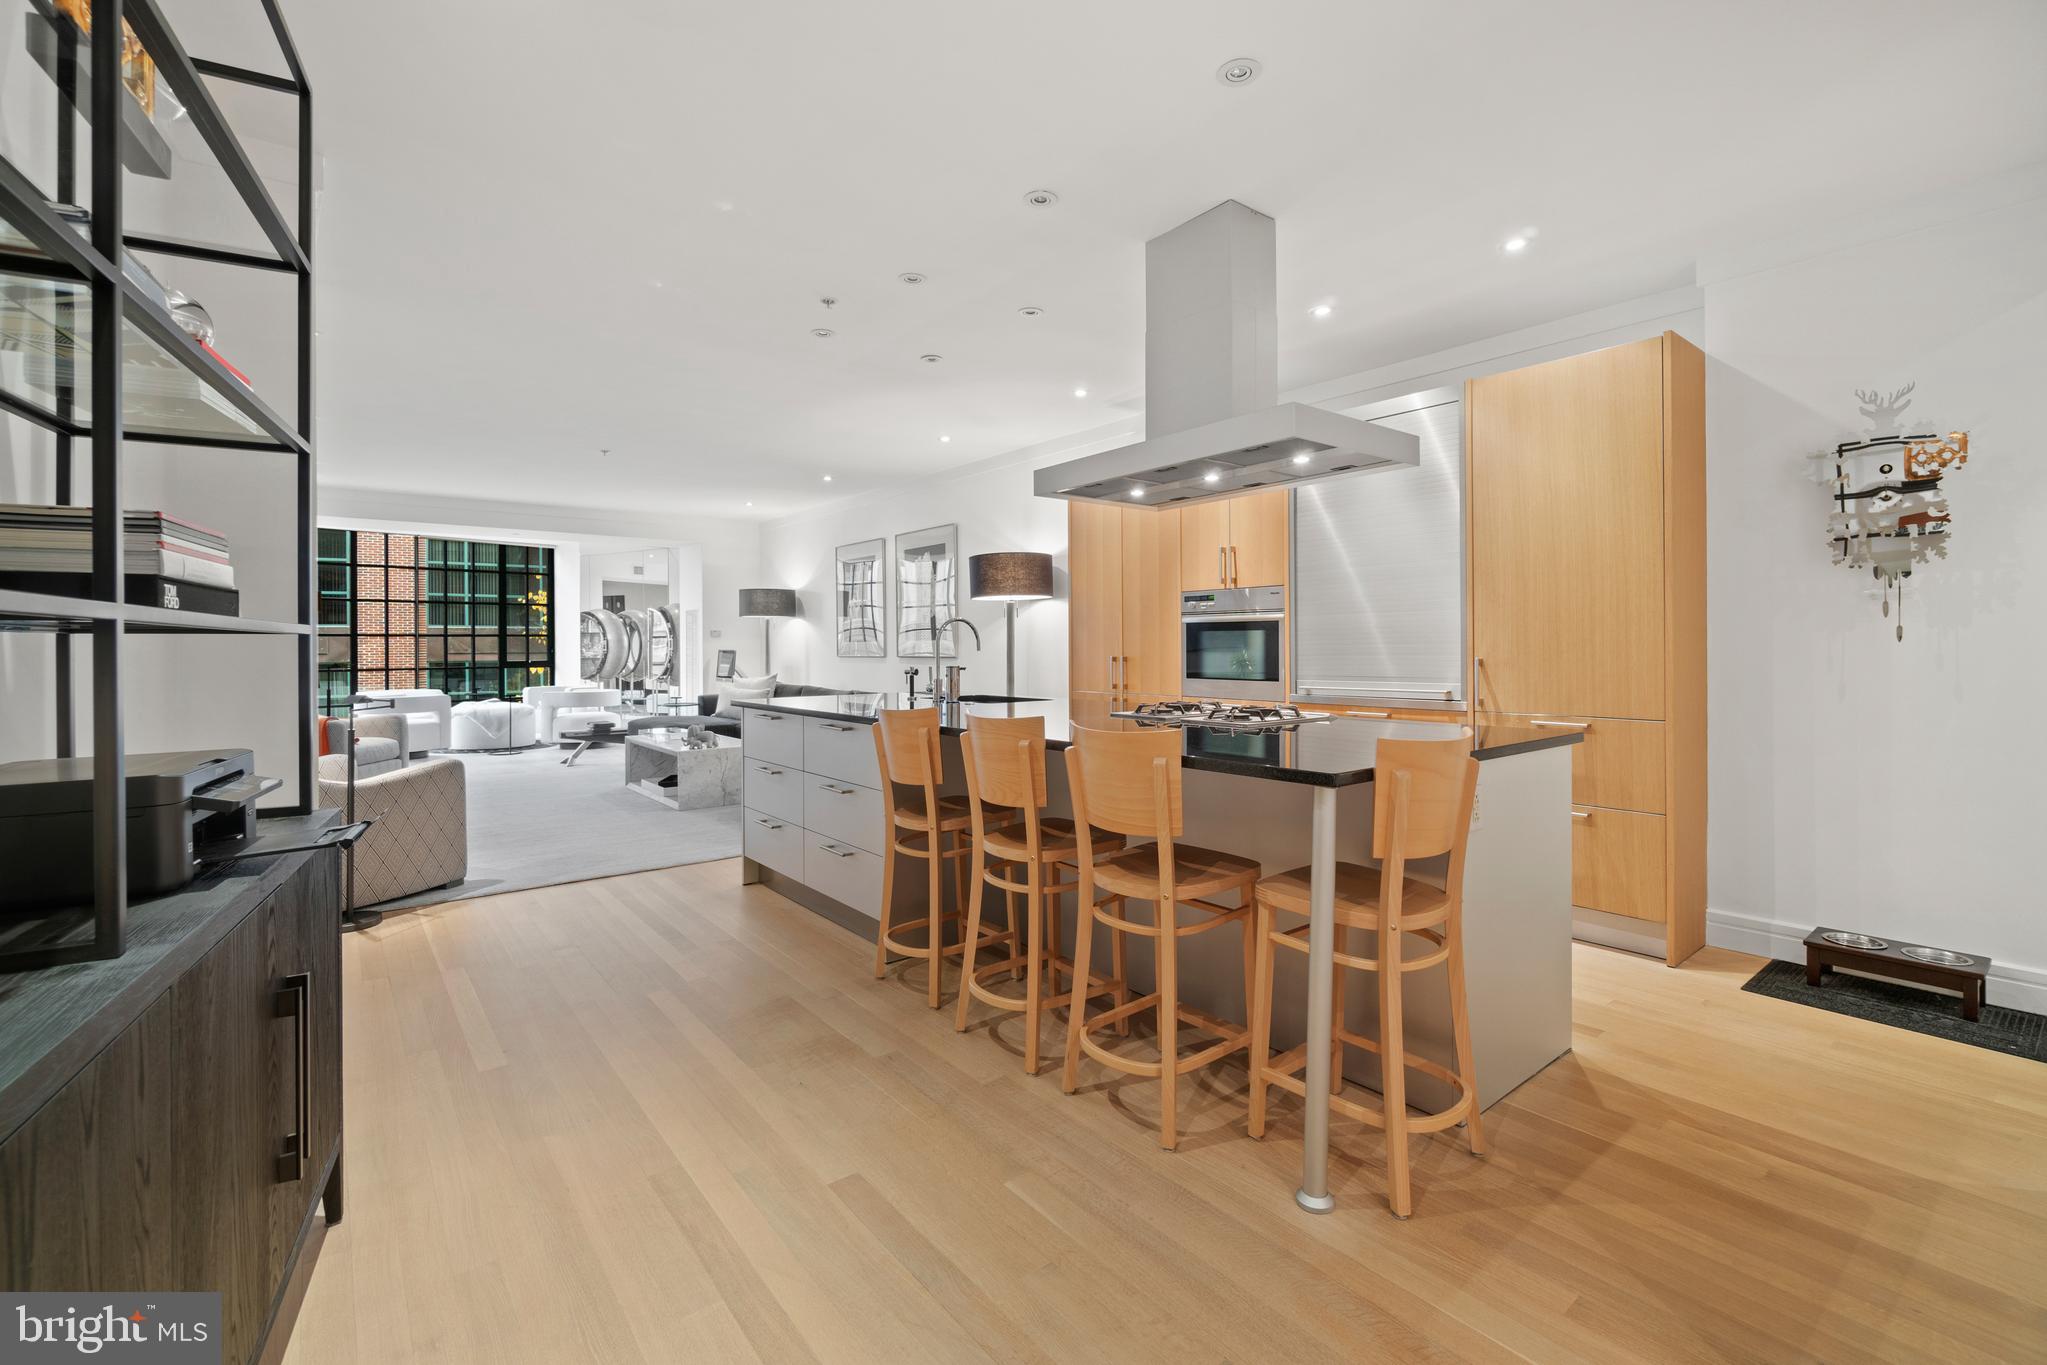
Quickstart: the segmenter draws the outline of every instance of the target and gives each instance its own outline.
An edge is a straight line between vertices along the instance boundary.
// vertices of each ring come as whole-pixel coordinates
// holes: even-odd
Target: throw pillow
[[[762,678],[734,679],[721,682],[718,694],[717,715],[731,719],[739,719],[739,713],[735,705],[737,701],[765,701],[773,696],[777,678],[772,674]]]

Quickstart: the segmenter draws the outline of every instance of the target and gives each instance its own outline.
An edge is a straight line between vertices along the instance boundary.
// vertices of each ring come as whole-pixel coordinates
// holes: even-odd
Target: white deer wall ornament
[[[1902,609],[1904,584],[1916,567],[1947,556],[1952,520],[1941,484],[1944,475],[1968,462],[1968,432],[1908,434],[1901,420],[1916,384],[1909,383],[1890,393],[1856,390],[1860,413],[1868,423],[1863,439],[1846,442],[1810,456],[1815,481],[1828,488],[1833,504],[1826,529],[1834,563],[1871,570],[1884,617],[1892,616],[1893,597],[1897,602],[1896,640],[1903,639]]]

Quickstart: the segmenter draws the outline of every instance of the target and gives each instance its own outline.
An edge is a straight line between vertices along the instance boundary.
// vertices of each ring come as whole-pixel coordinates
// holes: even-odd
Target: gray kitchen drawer
[[[795,820],[747,808],[744,812],[743,845],[745,856],[777,872],[800,881],[805,880],[804,832]]]
[[[803,777],[803,825],[826,839],[848,843],[871,853],[882,853],[886,827],[886,817],[882,795],[878,790],[810,772]]]
[[[804,880],[812,888],[863,914],[879,919],[882,872],[882,858],[848,843],[830,839],[813,831],[805,831]]]
[[[743,708],[742,735],[747,758],[800,769],[804,766],[803,743],[804,716],[749,707]]]
[[[747,808],[778,816],[798,825],[805,823],[805,788],[811,779],[797,766],[761,761],[755,758],[749,744],[744,763],[744,804]]]
[[[874,727],[869,723],[810,717],[805,719],[803,767],[810,773],[870,788],[880,788],[879,770],[874,745]]]

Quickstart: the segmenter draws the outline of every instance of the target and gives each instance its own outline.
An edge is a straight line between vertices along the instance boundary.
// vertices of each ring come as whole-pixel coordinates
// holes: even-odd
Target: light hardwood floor
[[[1025,1077],[1015,1016],[955,1035],[950,1012],[925,1009],[920,965],[873,982],[870,945],[738,877],[729,861],[505,895],[395,917],[347,942],[347,1219],[328,1236],[286,1358],[290,1365],[342,1362],[917,1362],[1535,1360],[1656,1361],[2040,1360],[2047,1351],[2047,1067],[1740,993],[1757,960],[1709,948],[1682,970],[1589,947],[1576,949],[1576,1050],[1487,1112],[1492,1156],[1474,1160],[1447,1136],[1415,1144],[1415,1218],[1396,1223],[1381,1203],[1382,1148],[1372,1133],[1339,1120],[1331,1175],[1341,1207],[1319,1219],[1294,1211],[1299,1102],[1281,1094],[1268,1140],[1244,1136],[1242,1063],[1183,1087],[1182,1150],[1157,1149],[1153,1083],[1089,1072],[1079,1096],[1061,1096],[1056,1067]]]

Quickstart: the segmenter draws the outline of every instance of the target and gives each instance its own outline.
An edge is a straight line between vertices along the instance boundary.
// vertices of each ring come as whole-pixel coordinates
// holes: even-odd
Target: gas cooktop
[[[1208,701],[1185,700],[1142,703],[1129,710],[1112,712],[1113,717],[1151,725],[1184,727],[1190,726],[1239,731],[1257,731],[1289,729],[1301,724],[1329,721],[1334,718],[1327,713],[1306,712],[1290,704],[1231,704]]]

